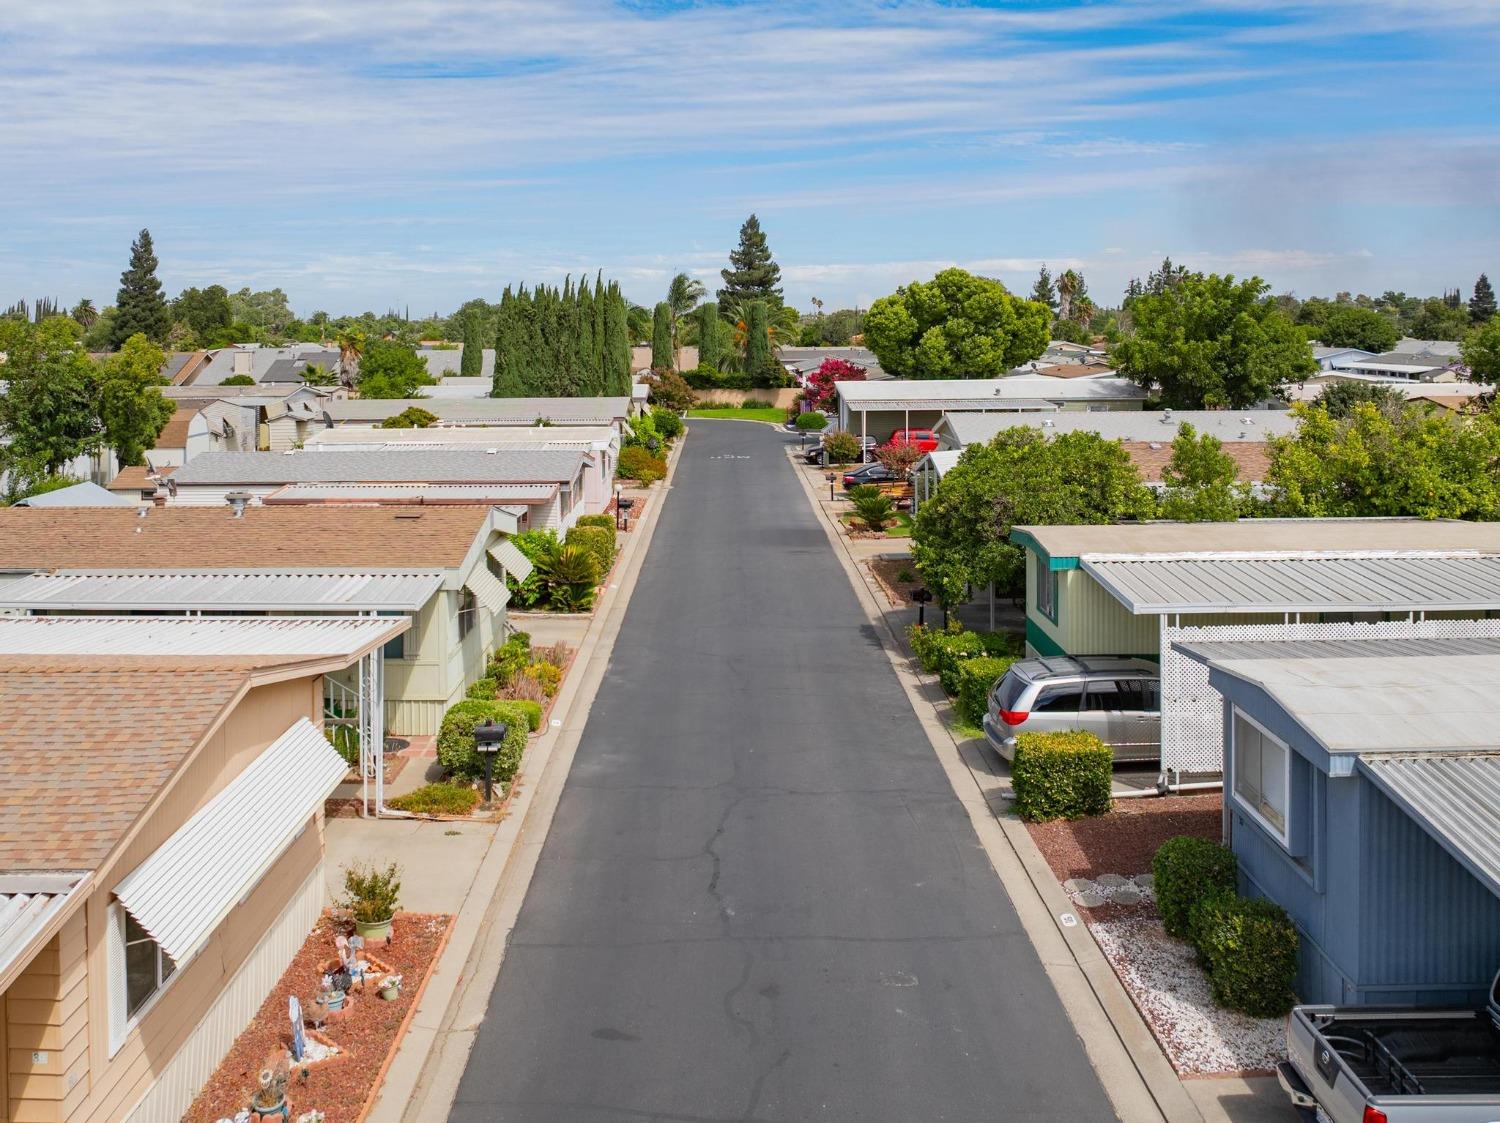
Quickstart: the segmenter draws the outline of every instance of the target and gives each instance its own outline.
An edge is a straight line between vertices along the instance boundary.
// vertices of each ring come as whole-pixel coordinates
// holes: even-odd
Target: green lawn
[[[896,521],[885,529],[885,538],[910,538],[912,534],[912,519],[910,514],[906,512],[897,512],[895,516]],[[843,523],[847,526],[858,520],[856,515],[849,513],[842,516]]]
[[[765,422],[777,425],[783,424],[786,419],[786,410],[772,407],[747,408],[733,407],[713,407],[711,408],[693,408],[688,411],[688,418],[708,418],[731,419]]]

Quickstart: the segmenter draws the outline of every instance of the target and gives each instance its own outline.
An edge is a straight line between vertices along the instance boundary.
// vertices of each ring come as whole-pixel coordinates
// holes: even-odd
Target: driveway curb
[[[508,942],[545,841],[597,690],[603,679],[633,591],[681,457],[683,438],[671,452],[667,476],[652,492],[657,497],[624,544],[601,603],[573,659],[575,673],[567,676],[551,713],[563,715],[532,745],[509,817],[500,824],[482,860],[472,886],[451,927],[448,953],[433,971],[402,1046],[392,1062],[367,1123],[418,1123],[447,1117],[504,958]]]
[[[884,650],[960,801],[965,805],[980,841],[1016,910],[1113,1106],[1125,1123],[1202,1123],[1203,1117],[1164,1056],[1110,966],[1054,877],[1023,824],[1009,813],[1008,801],[998,794],[998,778],[982,752],[964,748],[941,718],[941,707],[949,705],[935,678],[914,670],[903,639],[892,622],[883,593],[857,563],[843,534],[824,508],[807,477],[789,454],[787,459],[870,620],[881,631]]]

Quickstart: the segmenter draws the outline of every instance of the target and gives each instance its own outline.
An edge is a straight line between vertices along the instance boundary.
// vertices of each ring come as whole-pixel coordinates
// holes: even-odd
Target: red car
[[[894,432],[889,443],[895,445],[909,445],[913,446],[923,453],[929,453],[935,451],[939,446],[939,442],[932,429],[899,429]]]

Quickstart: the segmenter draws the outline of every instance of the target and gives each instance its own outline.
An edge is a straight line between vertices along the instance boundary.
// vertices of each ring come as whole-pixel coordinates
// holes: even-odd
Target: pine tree
[[[1496,314],[1497,306],[1496,296],[1487,275],[1482,273],[1476,281],[1473,292],[1468,303],[1471,321],[1476,325],[1485,323]]]
[[[132,245],[128,269],[121,274],[121,283],[116,302],[116,313],[110,336],[110,348],[117,351],[129,337],[137,333],[144,334],[151,342],[164,344],[171,325],[169,312],[156,271],[158,263],[149,230],[143,229]]]
[[[708,302],[699,306],[693,313],[698,323],[698,349],[699,365],[711,367],[717,370],[721,368],[725,358],[723,346],[723,328],[719,321],[717,304]]]
[[[725,315],[733,315],[749,302],[759,300],[779,306],[782,302],[782,290],[779,286],[780,270],[773,258],[757,216],[752,214],[740,228],[738,247],[730,252],[730,268],[720,271],[725,286],[718,291],[718,302]]]
[[[1058,294],[1049,270],[1045,264],[1040,269],[1038,277],[1034,284],[1030,299],[1044,304],[1055,313],[1058,306]]]
[[[671,321],[671,308],[664,300],[655,306],[653,317],[651,344],[651,366],[654,371],[673,370],[673,355]]]
[[[476,309],[470,311],[464,320],[463,329],[462,350],[460,362],[460,375],[464,377],[476,377],[482,374],[483,348],[483,326],[481,314]]]

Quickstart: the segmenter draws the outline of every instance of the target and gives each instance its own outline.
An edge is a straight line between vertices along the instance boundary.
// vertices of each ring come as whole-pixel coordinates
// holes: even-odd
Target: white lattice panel
[[[1161,637],[1162,767],[1164,773],[1221,774],[1223,767],[1223,716],[1221,696],[1209,685],[1208,667],[1173,650],[1173,643],[1352,639],[1469,638],[1500,638],[1500,620],[1457,620],[1393,621],[1362,623],[1303,623],[1195,626],[1167,626],[1164,618]]]

